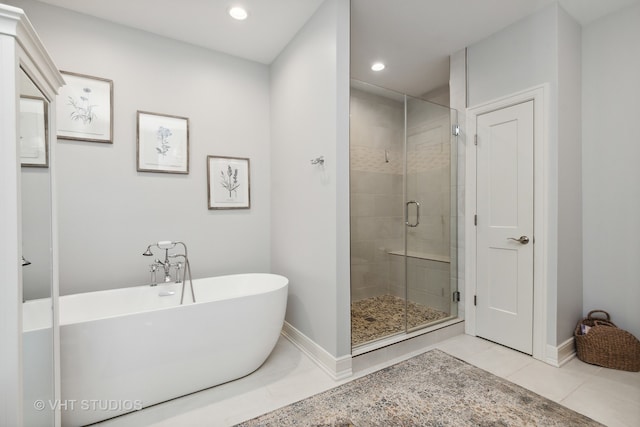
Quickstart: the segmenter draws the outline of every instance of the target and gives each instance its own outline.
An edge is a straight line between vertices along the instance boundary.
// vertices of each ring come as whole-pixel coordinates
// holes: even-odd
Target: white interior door
[[[533,100],[476,116],[477,146],[477,238],[476,335],[529,354],[533,353],[533,222],[534,218],[533,133]]]

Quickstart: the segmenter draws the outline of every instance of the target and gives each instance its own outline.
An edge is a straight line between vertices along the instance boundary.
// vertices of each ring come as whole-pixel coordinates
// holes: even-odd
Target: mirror
[[[54,412],[51,407],[54,401],[54,361],[52,287],[52,238],[51,215],[51,178],[49,166],[48,114],[49,102],[25,72],[21,69],[19,126],[20,134],[21,189],[22,210],[23,301],[23,373],[24,395],[24,426],[41,426],[54,425]]]

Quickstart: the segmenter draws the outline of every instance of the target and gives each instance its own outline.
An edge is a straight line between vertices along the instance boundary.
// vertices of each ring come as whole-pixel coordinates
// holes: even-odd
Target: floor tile
[[[640,386],[633,386],[609,379],[593,376],[559,403],[592,418],[610,427],[636,427],[640,425]]]
[[[496,345],[485,350],[463,359],[469,363],[494,374],[498,376],[505,377],[512,374],[528,365],[532,364],[535,360],[531,357],[515,351]]]
[[[583,362],[576,357],[574,357],[560,368],[564,371],[586,374],[587,375],[597,375],[603,368],[599,366],[594,365]]]
[[[320,392],[337,384],[323,371],[284,337],[281,336],[272,353],[263,366],[253,373],[243,378],[154,406],[104,422],[100,426],[117,427],[142,426],[174,426],[178,425],[191,426],[205,425],[210,426],[221,426],[232,425]]]
[[[266,390],[261,388],[251,391],[249,391],[231,399],[224,399],[215,403],[183,413],[149,425],[155,427],[167,427],[184,426],[195,427],[199,426],[214,427],[223,427],[230,426],[272,410],[273,402],[268,397]]]
[[[489,341],[479,338],[463,334],[449,339],[438,344],[437,347],[451,355],[465,361],[483,351],[496,347],[497,345]]]
[[[566,397],[591,377],[591,374],[577,370],[561,369],[551,366],[539,361],[533,361],[514,373],[505,376],[506,379],[549,399],[558,402]]]
[[[596,375],[599,377],[607,379],[624,384],[630,385],[635,387],[640,388],[640,372],[631,372],[612,369],[605,368],[601,368]]]
[[[335,381],[290,342],[281,336],[272,354],[260,369],[244,378],[104,422],[101,426],[117,427],[150,426],[158,427],[191,426],[223,427],[235,424],[300,400],[433,348],[438,348],[467,362],[507,379],[611,427],[640,427],[640,374],[602,368],[573,359],[560,368],[549,366],[521,353],[482,339],[466,335],[459,335],[438,343],[423,339],[424,348],[416,348],[415,342],[392,346],[353,358],[354,375],[347,380]]]

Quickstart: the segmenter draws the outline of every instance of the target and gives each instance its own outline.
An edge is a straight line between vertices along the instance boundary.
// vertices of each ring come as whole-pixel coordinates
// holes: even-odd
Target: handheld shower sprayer
[[[158,241],[158,242],[150,244],[142,255],[145,256],[153,256],[153,254],[150,249],[154,246],[160,249],[164,249],[167,251],[174,248],[177,244],[182,244],[185,249],[185,254],[186,252],[186,246],[183,242],[165,241]]]

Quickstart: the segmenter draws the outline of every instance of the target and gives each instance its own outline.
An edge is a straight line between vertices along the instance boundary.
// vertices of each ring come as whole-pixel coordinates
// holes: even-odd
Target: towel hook
[[[325,159],[324,161],[324,156],[320,156],[316,158],[311,160],[311,164],[314,165],[324,165]]]

